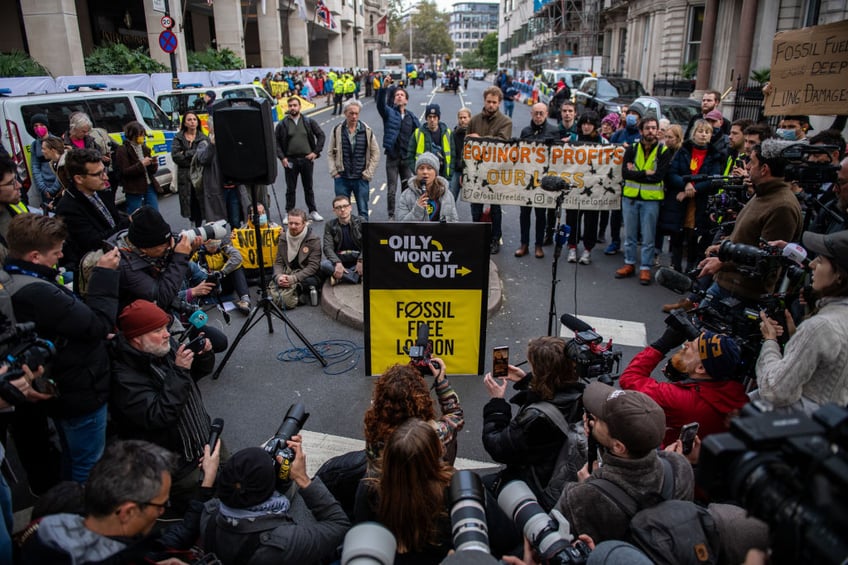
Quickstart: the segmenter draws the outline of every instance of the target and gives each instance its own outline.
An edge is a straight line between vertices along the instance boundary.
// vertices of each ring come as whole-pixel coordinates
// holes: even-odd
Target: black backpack
[[[671,462],[660,456],[664,475],[661,495],[662,501],[647,508],[640,508],[636,500],[617,485],[606,479],[593,478],[585,483],[591,485],[616,504],[621,511],[630,519],[628,541],[637,547],[655,563],[661,565],[713,565],[719,562],[720,545],[718,528],[713,518],[706,509],[690,501],[673,500],[674,478]]]

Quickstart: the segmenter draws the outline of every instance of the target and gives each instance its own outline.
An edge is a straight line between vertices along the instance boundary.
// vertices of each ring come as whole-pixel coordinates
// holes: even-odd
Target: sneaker
[[[312,221],[318,222],[322,222],[324,219],[317,211],[314,211],[310,212],[309,217]]]
[[[604,251],[605,255],[614,255],[618,253],[620,248],[619,244],[614,241],[613,241],[606,247]]]
[[[639,281],[641,285],[646,286],[650,285],[652,277],[650,269],[641,269],[639,275]]]
[[[500,250],[500,243],[497,241],[493,241],[490,246],[490,254],[493,255],[498,254]]]
[[[236,309],[243,314],[249,314],[251,308],[250,301],[242,299],[235,302]]]
[[[329,283],[331,287],[337,285],[339,281],[339,280],[334,277],[336,276],[330,275],[329,278]]]
[[[621,279],[622,278],[632,277],[635,273],[635,265],[625,264],[624,266],[615,271],[615,278]]]
[[[282,225],[287,225],[288,223],[288,218],[287,214],[283,214],[281,222],[282,222]]]
[[[569,248],[567,259],[567,262],[572,263],[576,263],[577,261],[577,255],[576,248]]]
[[[309,286],[309,302],[312,307],[318,306],[318,292],[316,286]]]
[[[591,254],[589,250],[584,250],[579,260],[579,264],[587,265],[591,263]]]

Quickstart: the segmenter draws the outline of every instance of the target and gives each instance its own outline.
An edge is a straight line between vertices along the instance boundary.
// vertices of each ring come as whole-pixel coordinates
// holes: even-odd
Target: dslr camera
[[[14,324],[4,315],[0,312],[0,349],[4,354],[1,365],[9,368],[0,378],[0,397],[10,404],[15,405],[25,402],[27,398],[10,382],[19,378],[23,375],[23,365],[34,371],[40,366],[47,366],[56,353],[56,348],[51,341],[39,338],[35,330],[35,324],[31,322]],[[34,379],[32,383],[33,389],[40,393],[54,396],[58,395],[57,385],[52,379],[42,376]]]
[[[302,403],[295,403],[290,406],[283,420],[275,434],[264,446],[265,451],[271,456],[274,462],[277,481],[278,491],[283,492],[288,488],[291,466],[295,457],[293,449],[289,447],[287,443],[293,436],[298,434],[308,419],[309,415]],[[277,460],[278,455],[282,460],[281,462]]]
[[[618,376],[622,354],[622,351],[613,349],[613,343],[611,339],[604,343],[604,338],[586,323],[578,318],[564,313],[561,317],[561,323],[574,332],[576,336],[566,344],[566,356],[575,362],[578,376],[581,380],[588,381],[595,378],[600,382],[611,385]]]
[[[439,365],[432,361],[433,343],[429,338],[429,325],[425,322],[419,322],[417,329],[417,339],[413,346],[406,348],[406,352],[410,358],[410,365],[416,368],[423,377],[431,376],[435,375],[434,370],[438,371],[440,369]]]
[[[174,234],[174,238],[178,241],[184,236],[186,236],[193,240],[195,237],[200,236],[202,242],[212,239],[224,239],[231,231],[229,224],[223,219],[207,223],[199,227],[183,230]]]

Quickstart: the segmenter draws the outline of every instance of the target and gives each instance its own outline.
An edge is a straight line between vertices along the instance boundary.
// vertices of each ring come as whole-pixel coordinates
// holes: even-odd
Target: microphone
[[[679,294],[683,294],[690,291],[694,283],[691,278],[668,267],[662,267],[657,270],[655,277],[656,282],[665,288],[669,289]]]
[[[210,447],[210,455],[214,450],[219,438],[223,430],[224,424],[224,420],[221,418],[217,418],[213,420],[211,425],[211,429],[208,443]]]
[[[557,260],[560,257],[563,246],[567,243],[570,232],[570,227],[566,224],[561,224],[555,232],[554,236],[555,244],[554,256]]]
[[[585,322],[575,316],[567,314],[562,314],[560,319],[562,324],[571,330],[575,332],[591,331],[592,327]]]
[[[198,309],[190,315],[188,321],[192,326],[198,330],[202,329],[206,325],[208,321],[208,315],[202,310]]]
[[[560,192],[569,190],[569,186],[561,177],[554,175],[545,175],[541,181],[540,186],[544,191],[551,192]]]
[[[809,263],[807,251],[798,243],[789,243],[782,249],[782,256],[793,261],[800,266],[805,268],[809,266]]]
[[[709,180],[723,180],[733,178],[731,177],[725,177],[721,175],[713,175],[697,174],[692,175],[684,175],[681,177],[684,182],[699,182]]]

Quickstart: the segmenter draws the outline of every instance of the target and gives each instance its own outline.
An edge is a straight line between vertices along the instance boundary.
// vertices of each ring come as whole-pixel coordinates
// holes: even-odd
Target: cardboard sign
[[[848,105],[848,20],[840,22],[777,33],[773,45],[770,83],[773,90],[765,101],[765,115],[785,115],[790,114],[813,115],[825,115],[844,114]]]
[[[553,143],[549,144],[530,141],[505,141],[486,139],[466,139],[462,157],[465,162],[462,192],[463,200],[477,203],[555,208],[557,193],[545,192],[540,186],[542,178],[547,175],[558,176],[571,186],[562,205],[567,209],[598,210],[619,209],[622,182],[621,168],[625,147],[617,145]]]
[[[370,222],[362,225],[367,261],[364,273],[366,374],[381,374],[387,367],[397,363],[406,364],[410,359],[406,350],[415,343],[419,321],[428,324],[433,355],[444,360],[449,374],[481,374],[483,369],[488,290],[489,266],[488,243],[491,239],[491,225],[486,223],[382,223]]]

